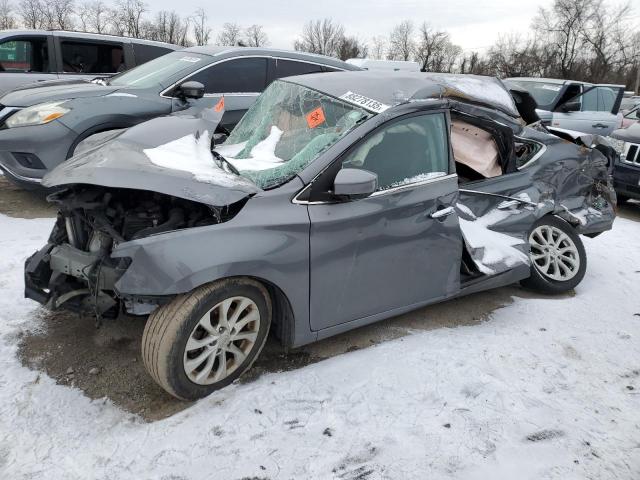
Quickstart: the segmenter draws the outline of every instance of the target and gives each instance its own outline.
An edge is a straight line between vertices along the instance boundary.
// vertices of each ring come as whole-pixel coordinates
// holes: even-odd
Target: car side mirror
[[[576,112],[581,110],[581,103],[578,101],[571,101],[561,105],[560,108],[561,111],[566,113],[571,112]]]
[[[183,97],[186,98],[198,99],[203,97],[205,88],[203,84],[199,82],[195,81],[188,81],[181,84],[178,89],[178,94]]]
[[[352,200],[367,197],[374,193],[378,187],[378,178],[377,174],[362,169],[344,168],[339,171],[336,176],[334,181],[333,192],[336,196]]]

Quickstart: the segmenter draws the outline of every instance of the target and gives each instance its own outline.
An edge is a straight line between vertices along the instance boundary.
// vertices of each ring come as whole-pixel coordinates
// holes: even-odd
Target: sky
[[[308,1],[276,0],[242,0],[207,2],[200,0],[181,0],[178,12],[184,16],[202,5],[208,15],[214,38],[223,23],[234,22],[243,25],[260,24],[264,26],[273,47],[282,48],[292,48],[293,42],[299,36],[305,21],[329,17],[343,24],[348,35],[357,35],[359,39],[366,42],[376,35],[387,35],[394,25],[406,19],[412,20],[416,27],[424,21],[439,29],[445,29],[450,32],[455,43],[469,50],[482,50],[489,46],[503,33],[522,33],[527,31],[540,6],[549,6],[553,0],[528,0],[524,2],[509,0],[334,0]],[[176,3],[169,0],[147,0],[152,11],[176,9]]]

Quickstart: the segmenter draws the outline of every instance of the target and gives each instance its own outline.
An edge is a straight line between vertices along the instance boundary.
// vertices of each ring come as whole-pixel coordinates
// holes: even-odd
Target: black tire
[[[629,197],[625,196],[626,195],[617,194],[617,205],[619,205],[625,203],[629,200]]]
[[[264,346],[270,326],[272,314],[272,305],[270,297],[264,286],[255,280],[244,278],[233,278],[219,281],[199,287],[188,293],[176,296],[171,302],[155,310],[147,321],[142,338],[142,356],[145,367],[153,379],[167,392],[177,398],[185,400],[196,400],[230,384],[250,368]],[[227,376],[214,383],[205,385],[193,382],[185,372],[187,357],[187,343],[194,333],[204,315],[222,302],[233,297],[243,297],[253,301],[259,312],[259,327],[255,341],[246,354],[246,358]],[[225,366],[228,358],[224,352]]]
[[[530,277],[521,281],[522,285],[527,288],[541,292],[551,294],[559,294],[564,293],[573,289],[582,281],[586,272],[587,262],[587,258],[583,243],[573,227],[565,221],[555,216],[548,215],[537,221],[533,226],[530,232],[534,232],[538,227],[547,226],[557,229],[567,235],[574,245],[579,259],[579,265],[570,279],[564,281],[550,278],[539,268],[533,258],[531,260],[531,273]]]

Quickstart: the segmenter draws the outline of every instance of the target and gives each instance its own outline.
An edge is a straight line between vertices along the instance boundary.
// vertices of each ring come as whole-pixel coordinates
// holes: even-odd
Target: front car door
[[[308,207],[311,224],[310,244],[310,319],[312,330],[317,331],[359,320],[364,323],[409,306],[416,306],[452,296],[458,292],[462,245],[457,216],[453,207],[458,190],[450,154],[447,115],[443,112],[402,116],[390,121],[370,133],[325,171],[312,186],[331,185],[339,168],[359,168],[378,174],[378,191],[369,197],[352,201],[313,201],[320,192],[313,189]]]
[[[52,35],[19,35],[3,38],[0,42],[0,93],[5,93],[17,87],[40,81],[57,79]]]
[[[267,83],[267,75],[268,57],[241,57],[221,61],[197,72],[184,79],[180,83],[187,81],[196,81],[202,83],[205,87],[205,94],[203,98],[192,102],[205,108],[213,107],[219,102],[221,97],[224,96],[224,115],[220,126],[230,131],[238,122],[264,89]]]

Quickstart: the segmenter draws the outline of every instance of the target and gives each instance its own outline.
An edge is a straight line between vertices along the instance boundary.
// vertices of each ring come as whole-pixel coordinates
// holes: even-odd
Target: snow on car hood
[[[88,184],[116,188],[126,188],[152,191],[216,206],[230,205],[261,190],[248,179],[223,170],[215,161],[210,149],[211,141],[210,132],[214,130],[221,116],[214,117],[209,114],[193,116],[182,114],[156,118],[107,138],[106,142],[87,149],[55,169],[44,178],[42,184],[46,187],[57,187],[76,184]]]

